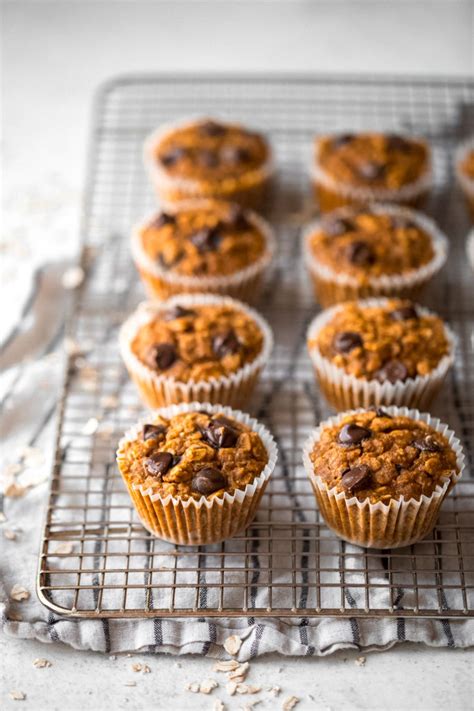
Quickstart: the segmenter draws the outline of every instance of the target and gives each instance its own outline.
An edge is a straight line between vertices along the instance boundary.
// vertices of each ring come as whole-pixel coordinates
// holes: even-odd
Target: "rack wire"
[[[84,259],[89,276],[78,297],[70,324],[69,341],[82,351],[70,354],[60,407],[56,454],[40,556],[37,586],[41,602],[59,614],[83,617],[193,617],[234,616],[306,618],[321,616],[368,617],[465,617],[474,615],[474,483],[472,463],[474,440],[474,279],[465,258],[465,239],[469,226],[462,198],[453,178],[452,159],[456,144],[474,131],[474,86],[469,81],[286,77],[206,77],[136,76],[117,79],[103,87],[95,103],[83,225]],[[117,352],[117,327],[144,295],[131,260],[129,246],[130,225],[155,203],[142,167],[141,149],[144,138],[157,124],[184,116],[209,114],[238,120],[266,131],[275,148],[279,173],[278,191],[270,217],[278,232],[280,254],[260,307],[276,332],[277,348],[248,409],[270,427],[280,445],[280,462],[252,526],[246,532],[222,544],[194,549],[168,544],[152,537],[139,523],[115,465],[115,448],[120,435],[144,413]],[[397,550],[365,550],[339,541],[320,518],[301,464],[302,444],[311,428],[330,413],[314,383],[304,341],[306,325],[317,310],[301,262],[298,234],[309,204],[308,168],[313,134],[325,131],[363,128],[422,133],[434,147],[436,185],[428,210],[451,238],[449,264],[423,300],[448,320],[460,339],[455,367],[433,411],[459,433],[469,461],[466,473],[444,505],[435,531],[420,544]]]

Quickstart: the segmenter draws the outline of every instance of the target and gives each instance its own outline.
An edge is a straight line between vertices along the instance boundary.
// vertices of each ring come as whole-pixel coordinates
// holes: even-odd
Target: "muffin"
[[[310,325],[307,339],[309,352],[321,390],[329,402],[338,410],[384,405],[405,405],[411,407],[427,407],[441,387],[454,358],[454,335],[438,316],[411,302],[398,299],[373,299],[343,303],[328,309],[317,316]]]
[[[235,406],[248,400],[252,393],[262,369],[267,362],[273,345],[272,332],[265,320],[254,310],[231,298],[202,294],[176,296],[160,304],[148,302],[141,304],[122,327],[120,334],[120,350],[129,374],[137,386],[144,403],[152,407],[157,407],[182,402],[202,401]]]
[[[341,208],[319,220],[312,222],[306,229],[303,236],[305,261],[311,277],[316,298],[323,307],[343,301],[373,296],[396,296],[416,299],[423,288],[442,267],[447,257],[448,241],[433,221],[420,213],[403,207],[384,205],[374,205],[363,208]]]
[[[132,251],[135,263],[150,296],[161,300],[178,293],[203,292],[226,294],[252,302],[258,296],[264,275],[272,260],[275,250],[275,240],[271,229],[267,222],[250,210],[242,208],[235,203],[205,200],[182,203],[178,210],[156,213],[135,227],[132,238]]]
[[[464,193],[472,220],[474,221],[474,137],[459,146],[455,158],[455,171],[457,179]]]
[[[119,443],[117,458],[119,469],[143,525],[155,536],[177,544],[190,545],[202,545],[214,543],[232,537],[247,527],[252,521],[277,459],[276,444],[267,429],[244,413],[217,405],[192,403],[164,408],[130,430]]]
[[[317,137],[315,141],[314,160],[312,171],[313,190],[321,211],[326,212],[344,205],[363,205],[374,202],[388,202],[414,206],[420,206],[429,192],[432,184],[431,151],[424,139],[394,134],[372,133],[346,133]]]
[[[146,140],[144,151],[145,164],[160,201],[165,209],[181,201],[196,198],[217,198],[236,202],[244,206],[261,209],[265,200],[267,189],[273,172],[271,148],[264,136],[237,124],[226,123],[207,118],[203,118],[161,127]]]
[[[426,413],[391,406],[385,410],[356,410],[344,413],[325,421],[311,434],[304,447],[304,462],[321,514],[329,527],[345,541],[372,548],[397,548],[415,543],[429,534],[435,525],[442,501],[461,476],[464,464],[464,457],[460,443],[448,426]]]

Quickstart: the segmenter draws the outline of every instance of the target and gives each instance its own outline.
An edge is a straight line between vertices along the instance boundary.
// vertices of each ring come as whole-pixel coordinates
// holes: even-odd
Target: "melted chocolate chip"
[[[345,331],[347,332],[343,332],[337,333],[333,341],[333,346],[337,353],[347,353],[353,350],[354,348],[361,347],[363,343],[361,336],[355,332]]]
[[[354,134],[349,133],[345,133],[337,136],[333,139],[332,144],[333,148],[338,148],[343,146],[353,141],[354,137],[355,137]]]
[[[371,476],[371,472],[368,466],[364,465],[360,465],[352,468],[343,473],[341,480],[342,486],[346,491],[351,492],[364,487],[369,481]]]
[[[349,244],[347,248],[347,257],[352,264],[359,266],[367,266],[372,265],[375,261],[375,255],[372,247],[365,242],[361,241],[357,241]]]
[[[333,218],[324,220],[323,224],[323,228],[325,233],[330,236],[338,236],[346,233],[354,229],[354,224],[351,219],[345,218]]]
[[[179,305],[175,305],[164,313],[163,317],[165,321],[171,321],[179,318],[183,318],[187,317],[196,316],[196,312],[190,309],[188,309]]]
[[[397,134],[390,134],[386,136],[387,147],[391,150],[396,150],[404,152],[409,152],[412,148],[412,144],[403,137]]]
[[[385,418],[392,419],[392,416],[381,408],[379,407],[377,407],[375,411],[376,416],[382,418],[382,417]]]
[[[176,224],[176,217],[173,215],[162,211],[152,223],[154,227],[159,228],[165,225],[170,224]]]
[[[194,475],[191,483],[191,487],[194,492],[207,496],[225,487],[227,482],[224,473],[215,468],[210,467],[202,469]]]
[[[418,319],[418,314],[416,308],[412,305],[408,305],[403,307],[396,309],[390,313],[391,318],[396,321],[403,321],[411,319]]]
[[[424,439],[420,440],[416,440],[411,444],[420,451],[426,451],[431,453],[441,451],[442,448],[432,435],[427,435]]]
[[[240,350],[240,343],[234,330],[230,329],[222,334],[215,336],[213,340],[213,352],[220,358],[234,354]]]
[[[212,120],[208,120],[200,124],[199,128],[199,132],[203,135],[208,136],[220,136],[226,134],[227,128],[221,124],[217,122]]]
[[[359,164],[357,167],[358,174],[364,179],[370,181],[375,180],[382,177],[385,171],[385,167],[381,164],[373,161],[367,161]]]
[[[345,446],[350,446],[360,444],[364,440],[370,438],[372,434],[371,430],[353,423],[350,423],[343,426],[339,433],[338,439],[339,443]]]
[[[167,428],[163,425],[145,424],[142,431],[142,438],[144,442],[150,439],[155,439],[161,435],[165,433]]]
[[[167,167],[174,165],[186,155],[186,149],[182,147],[177,146],[177,147],[172,148],[165,153],[160,158],[161,163]]]
[[[251,154],[247,148],[236,146],[227,146],[222,149],[220,154],[223,160],[228,163],[235,164],[233,165],[244,163],[250,160]]]
[[[395,360],[391,360],[378,370],[375,374],[377,380],[382,383],[387,381],[393,384],[399,381],[405,381],[408,376],[408,371],[405,365],[399,361]]]
[[[191,235],[190,239],[197,249],[199,253],[204,253],[216,250],[218,247],[221,240],[221,236],[216,228],[204,228]]]
[[[239,433],[234,428],[216,420],[212,420],[207,427],[201,430],[201,433],[206,442],[216,449],[234,447],[239,437]]]
[[[166,370],[172,366],[177,359],[177,352],[174,344],[170,343],[160,343],[162,344],[157,344],[152,347],[152,351],[149,358],[154,362],[155,366],[162,370]]]
[[[161,478],[174,464],[175,455],[168,452],[158,452],[144,459],[143,463],[146,471],[149,475]]]
[[[197,157],[198,163],[204,167],[213,168],[219,165],[219,156],[213,151],[207,149],[203,149],[199,151]]]

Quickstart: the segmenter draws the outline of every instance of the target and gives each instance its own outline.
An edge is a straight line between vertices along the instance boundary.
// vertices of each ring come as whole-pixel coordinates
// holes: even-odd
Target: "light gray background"
[[[361,72],[434,75],[474,74],[474,3],[469,0],[436,0],[420,2],[407,0],[350,0],[326,2],[233,2],[129,2],[16,0],[2,3],[3,157],[6,215],[10,219],[13,204],[21,218],[20,197],[47,195],[51,185],[60,185],[72,207],[64,236],[70,255],[74,253],[90,103],[95,86],[113,74],[143,71],[248,71]],[[253,663],[250,683],[280,685],[286,693],[303,697],[298,709],[473,709],[472,652],[427,649],[411,646],[369,656],[365,667],[356,666],[354,652],[323,659],[261,659]],[[139,658],[111,660],[100,656],[1,638],[2,673],[0,703],[30,709],[123,709],[212,708],[213,697],[195,696],[183,690],[187,682],[208,677],[213,662],[201,658],[177,660],[158,656],[149,661],[153,673],[145,676],[133,675],[129,666]],[[28,694],[26,702],[14,702],[7,699],[9,689],[20,688]],[[54,667],[43,670],[33,669],[32,660],[39,656],[49,657]],[[272,698],[256,708],[273,709],[282,705]],[[245,698],[232,699],[227,709],[244,707]],[[48,249],[43,236],[34,247],[39,252]],[[136,688],[123,687],[128,678],[138,681]]]

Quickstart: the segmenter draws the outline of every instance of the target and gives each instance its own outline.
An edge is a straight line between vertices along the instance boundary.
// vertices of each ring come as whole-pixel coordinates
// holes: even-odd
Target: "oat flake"
[[[290,711],[299,703],[300,699],[299,697],[294,696],[290,696],[283,702],[283,706],[282,707],[283,711]]]
[[[9,695],[12,700],[24,700],[26,699],[26,695],[24,692],[17,690],[13,690],[9,692]]]
[[[38,658],[33,661],[33,666],[36,668],[48,668],[52,666],[51,662],[45,658]]]
[[[224,644],[224,648],[229,654],[233,656],[237,655],[241,647],[242,643],[241,638],[237,635],[231,635],[225,640]]]
[[[10,595],[10,599],[20,602],[29,599],[31,593],[23,587],[17,584],[15,584],[11,590]]]
[[[218,687],[218,683],[213,679],[210,678],[205,680],[200,684],[199,689],[200,693],[209,694],[216,688]]]

